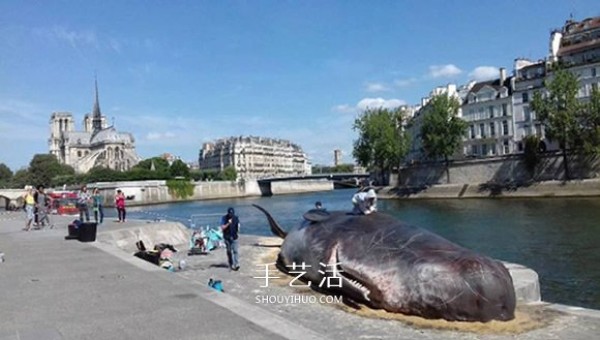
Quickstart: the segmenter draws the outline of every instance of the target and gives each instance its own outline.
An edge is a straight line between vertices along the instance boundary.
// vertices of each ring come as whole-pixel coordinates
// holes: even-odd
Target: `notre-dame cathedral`
[[[84,131],[76,131],[73,116],[70,112],[55,112],[51,114],[50,125],[49,152],[57,157],[60,163],[72,166],[77,173],[85,173],[95,167],[103,167],[121,171],[125,171],[130,169],[141,160],[135,150],[135,141],[132,133],[122,132],[117,132],[114,126],[108,126],[106,117],[101,114],[98,96],[97,80],[95,86],[95,100],[92,113],[85,114],[83,123]]]

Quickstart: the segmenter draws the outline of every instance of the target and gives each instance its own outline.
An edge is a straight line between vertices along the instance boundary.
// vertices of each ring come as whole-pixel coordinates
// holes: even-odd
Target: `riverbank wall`
[[[528,170],[522,154],[464,160],[456,160],[451,162],[449,168],[449,181],[447,180],[444,162],[428,162],[402,167],[396,176],[390,180],[392,186],[400,186],[417,187],[427,185],[485,183],[520,183],[554,181],[562,181],[566,180],[562,154],[554,152],[542,154],[539,162],[533,171]],[[568,156],[570,179],[591,179],[600,177],[600,158],[593,156],[575,154]]]
[[[287,194],[292,194],[323,191],[333,190],[333,182],[326,180],[305,180],[275,181],[268,183],[260,183],[256,180],[234,181],[193,182],[194,187],[192,196],[182,199],[171,194],[165,180],[150,180],[146,181],[110,182],[89,183],[88,188],[98,188],[104,199],[105,206],[113,206],[117,189],[125,193],[127,206],[137,206],[179,202],[218,199],[253,197]]]
[[[537,182],[525,184],[500,184],[480,183],[458,184],[443,184],[428,186],[409,186],[389,187],[381,188],[378,192],[378,197],[384,199],[435,199],[488,198],[508,198],[547,197],[595,197],[600,196],[600,179],[587,179],[564,182],[562,181],[553,181]]]

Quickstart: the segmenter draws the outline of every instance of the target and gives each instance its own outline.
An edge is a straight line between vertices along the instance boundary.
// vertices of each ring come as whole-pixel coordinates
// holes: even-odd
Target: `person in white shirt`
[[[366,192],[361,192],[357,193],[353,196],[352,201],[354,207],[353,209],[353,213],[359,215],[367,215],[377,211],[376,204],[377,200],[377,196],[374,189],[370,189]]]

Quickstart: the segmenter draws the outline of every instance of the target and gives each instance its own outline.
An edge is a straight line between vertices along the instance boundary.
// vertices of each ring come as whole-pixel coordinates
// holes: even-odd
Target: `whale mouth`
[[[362,298],[367,301],[370,302],[371,300],[369,296],[371,293],[371,291],[357,279],[352,275],[351,275],[344,271],[340,271],[339,274],[346,287],[346,285],[350,285],[351,286],[353,290],[357,291]]]
[[[339,279],[341,282],[340,287],[343,290],[349,290],[366,301],[370,302],[371,300],[369,296],[371,294],[371,290],[359,279],[357,274],[347,268],[344,268],[342,263],[339,259],[339,245],[337,244],[333,247],[328,264],[333,270],[331,273],[333,277]]]

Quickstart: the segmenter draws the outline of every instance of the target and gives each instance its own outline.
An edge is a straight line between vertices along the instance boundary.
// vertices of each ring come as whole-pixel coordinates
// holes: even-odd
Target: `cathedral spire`
[[[95,100],[93,109],[92,114],[92,129],[94,134],[102,129],[102,117],[99,104],[98,87],[97,82],[97,78],[95,75]]]

